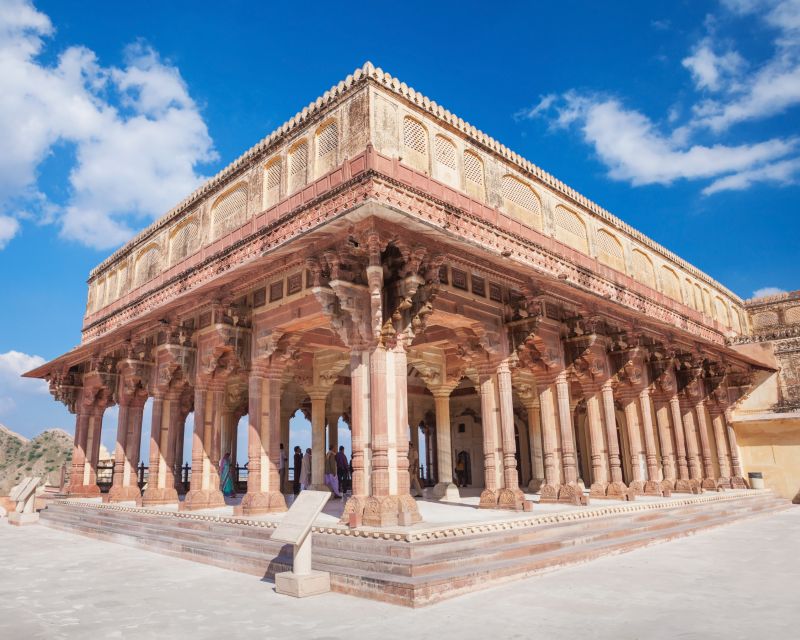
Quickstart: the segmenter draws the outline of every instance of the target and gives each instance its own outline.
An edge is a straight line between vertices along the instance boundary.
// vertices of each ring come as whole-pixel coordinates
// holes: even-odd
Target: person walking
[[[293,491],[295,495],[299,493],[301,489],[301,475],[303,459],[302,449],[298,446],[294,446],[293,474]]]
[[[336,498],[341,498],[342,496],[339,486],[337,465],[335,447],[331,445],[326,455],[325,464],[325,483],[332,491]]]
[[[284,444],[280,443],[279,475],[280,489],[281,493],[286,493],[288,458],[287,454],[284,448]]]
[[[419,478],[419,455],[416,449],[410,441],[408,455],[409,462],[410,492],[413,497],[422,497],[423,493]]]
[[[312,476],[312,453],[311,448],[307,448],[305,454],[302,459],[301,474],[301,491],[310,488]]]
[[[344,494],[349,487],[349,465],[344,446],[340,446],[337,454],[336,455],[336,460],[337,480],[338,478],[340,492]]]

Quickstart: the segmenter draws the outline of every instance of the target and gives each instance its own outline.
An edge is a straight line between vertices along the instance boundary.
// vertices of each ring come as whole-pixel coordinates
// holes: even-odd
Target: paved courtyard
[[[719,528],[693,536],[478,592],[419,611],[333,594],[299,601],[273,593],[273,584],[245,575],[40,527],[17,529],[0,520],[0,544],[4,566],[0,574],[0,638],[331,638],[359,639],[364,638],[586,638],[735,638],[794,639],[800,636],[800,607],[798,603],[800,508]]]

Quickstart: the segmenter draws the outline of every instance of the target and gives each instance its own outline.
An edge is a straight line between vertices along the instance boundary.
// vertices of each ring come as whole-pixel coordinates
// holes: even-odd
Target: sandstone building
[[[761,350],[741,348],[757,315],[725,287],[580,194],[392,76],[367,64],[316,100],[91,271],[81,345],[27,375],[48,379],[53,395],[77,415],[70,493],[97,496],[96,469],[104,411],[118,403],[117,450],[110,501],[140,499],[144,505],[177,502],[184,427],[189,412],[194,412],[191,487],[180,505],[188,510],[222,505],[217,466],[241,416],[248,415],[248,489],[241,506],[245,515],[286,509],[278,478],[279,443],[289,443],[289,417],[299,406],[310,406],[314,455],[313,483],[323,485],[323,451],[337,440],[337,419],[344,418],[352,430],[353,491],[343,514],[358,513],[366,524],[380,526],[419,521],[418,507],[409,493],[409,442],[418,440],[421,425],[431,436],[438,497],[454,494],[454,462],[460,456],[485,508],[523,509],[525,491],[539,492],[542,501],[582,502],[589,498],[626,499],[634,495],[746,486],[731,412],[776,366]],[[136,481],[144,402],[153,397],[148,486],[141,497]]]

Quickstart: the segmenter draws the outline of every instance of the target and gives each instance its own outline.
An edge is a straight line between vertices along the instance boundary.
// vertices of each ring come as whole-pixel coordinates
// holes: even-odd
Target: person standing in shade
[[[295,495],[299,493],[301,489],[301,475],[303,459],[302,449],[298,446],[294,446],[293,474],[293,490]]]
[[[336,458],[335,447],[331,445],[326,455],[325,464],[325,483],[332,491],[336,498],[342,498],[339,487],[337,463]]]
[[[347,456],[346,457],[344,446],[340,446],[337,454],[336,455],[336,460],[337,480],[338,478],[340,492],[344,494],[348,487],[349,472],[349,468]]]
[[[282,442],[280,445],[279,474],[280,482],[280,489],[281,493],[286,493],[288,464],[288,457],[286,452],[284,448],[284,444]]]
[[[410,482],[410,492],[413,497],[422,497],[423,493],[419,478],[419,455],[412,442],[409,442],[409,449],[408,453]]]
[[[312,453],[311,448],[307,448],[305,454],[302,459],[301,474],[301,489],[304,490],[310,488],[312,475]]]

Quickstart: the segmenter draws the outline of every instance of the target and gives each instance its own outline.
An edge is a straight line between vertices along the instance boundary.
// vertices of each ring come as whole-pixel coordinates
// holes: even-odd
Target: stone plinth
[[[294,572],[289,571],[276,574],[275,578],[276,592],[282,594],[300,598],[310,596],[326,593],[330,591],[330,572],[313,571],[304,575],[295,574]]]
[[[17,526],[23,526],[38,523],[39,519],[39,514],[35,512],[31,513],[21,513],[14,511],[8,513],[9,524]]]

